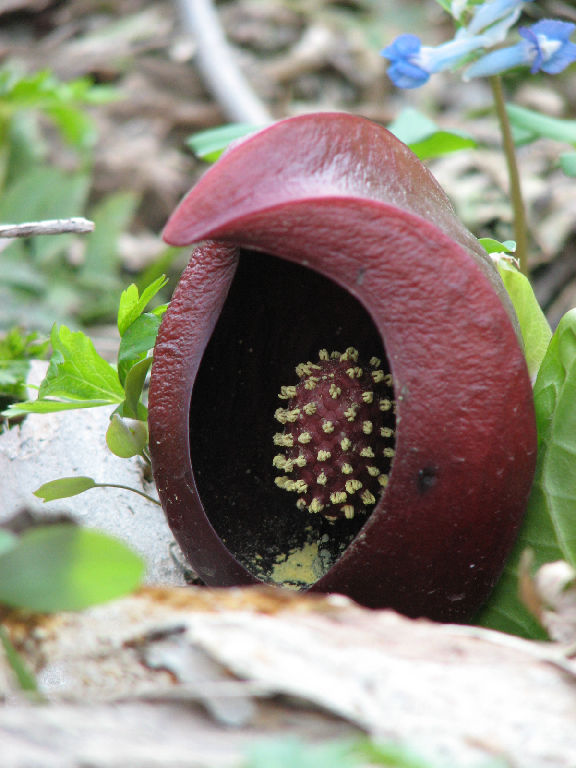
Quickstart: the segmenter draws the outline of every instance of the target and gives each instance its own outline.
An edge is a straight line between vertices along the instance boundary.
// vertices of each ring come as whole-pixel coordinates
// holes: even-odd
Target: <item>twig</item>
[[[177,0],[183,25],[186,31],[193,36],[196,47],[196,61],[200,72],[208,88],[230,121],[261,124],[271,122],[272,118],[267,108],[253,90],[239,69],[224,34],[216,11],[211,0]]]
[[[75,233],[79,234],[92,232],[95,226],[93,222],[81,217],[74,217],[76,218],[48,220],[15,224],[0,225],[0,238],[24,238],[41,235],[55,235],[67,233]]]

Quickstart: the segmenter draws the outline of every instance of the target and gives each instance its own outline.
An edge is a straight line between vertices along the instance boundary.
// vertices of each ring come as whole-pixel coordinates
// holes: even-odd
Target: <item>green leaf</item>
[[[158,316],[152,313],[143,313],[126,330],[123,335],[120,344],[118,356],[118,370],[120,381],[124,383],[128,372],[133,365],[143,359],[154,346],[161,320]]]
[[[548,138],[562,142],[576,145],[576,120],[568,120],[550,117],[529,109],[508,103],[506,107],[510,122],[515,131],[515,138],[518,143],[526,143],[541,138]]]
[[[552,334],[550,327],[542,310],[535,296],[528,278],[517,270],[505,256],[497,260],[497,268],[514,306],[521,330],[528,369],[531,380],[535,378],[548,347]]]
[[[471,137],[462,133],[449,132],[445,131],[436,131],[424,139],[410,144],[409,145],[410,149],[417,155],[419,159],[424,160],[442,156],[446,154],[465,149],[473,148],[477,146],[477,142]]]
[[[553,336],[539,371],[534,389],[534,398],[538,437],[538,460],[526,516],[517,543],[494,593],[478,618],[479,623],[503,631],[528,637],[543,638],[546,634],[521,603],[518,596],[518,566],[521,554],[526,548],[533,551],[535,568],[552,561],[563,559],[576,566],[576,407],[576,310],[571,310],[561,320]]]
[[[426,116],[414,108],[406,108],[400,114],[388,127],[393,134],[407,145],[421,159],[428,159],[459,150],[477,146],[477,142],[467,134],[439,130],[435,123]]]
[[[31,529],[22,536],[18,545],[0,557],[0,602],[15,607],[38,612],[48,612],[81,610],[95,604],[117,598],[134,590],[140,584],[145,568],[142,559],[119,541],[100,532],[67,525],[54,525],[49,527]]]
[[[51,336],[53,352],[47,373],[39,388],[39,399],[53,397],[82,402],[93,400],[103,403],[116,404],[124,400],[124,390],[119,380],[117,371],[97,353],[91,340],[83,332],[73,332],[63,325],[54,327]]]
[[[52,501],[58,499],[72,497],[97,486],[92,478],[84,476],[75,476],[73,477],[66,477],[47,482],[34,491],[34,495],[40,498],[45,502]]]
[[[36,679],[25,663],[21,656],[14,647],[5,628],[0,625],[0,643],[3,647],[6,658],[10,667],[11,668],[22,691],[34,693],[38,693],[38,689]]]
[[[576,152],[570,152],[568,153],[564,153],[560,155],[560,164],[563,171],[567,176],[572,177],[576,177]]]
[[[10,404],[0,415],[10,418],[14,418],[21,415],[33,413],[42,414],[60,412],[68,410],[73,410],[98,407],[110,405],[109,400],[97,400],[97,399],[86,401],[79,400],[67,402],[48,399],[44,400],[26,401]]]
[[[143,312],[147,305],[156,294],[167,284],[168,280],[165,275],[161,275],[143,290],[141,296],[136,285],[132,284],[122,292],[120,299],[118,313],[118,329],[121,337],[128,328]]]
[[[350,743],[341,741],[312,746],[307,745],[296,739],[288,738],[264,741],[252,747],[243,768],[359,768],[359,762],[352,754]]]
[[[121,458],[129,458],[137,455],[141,455],[148,442],[148,431],[146,423],[142,421],[122,418],[118,414],[114,414],[111,419],[109,426],[106,433],[106,441],[110,451]]]
[[[0,528],[0,555],[10,549],[16,545],[18,541],[18,537],[9,531],[5,529]]]
[[[127,373],[124,384],[126,397],[124,402],[120,407],[121,415],[128,418],[146,420],[147,416],[147,412],[140,400],[148,371],[154,359],[150,356],[143,359],[132,366]]]
[[[192,150],[196,156],[208,162],[215,162],[231,142],[249,134],[259,130],[265,126],[256,124],[246,123],[234,123],[195,133],[187,139],[186,143]]]
[[[501,242],[491,238],[479,238],[479,242],[489,254],[494,253],[514,253],[516,250],[516,242],[513,240],[508,240]]]

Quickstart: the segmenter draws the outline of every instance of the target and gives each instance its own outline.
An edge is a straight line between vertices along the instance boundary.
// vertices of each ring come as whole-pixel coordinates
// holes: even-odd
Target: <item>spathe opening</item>
[[[278,450],[272,439],[279,426],[274,418],[281,386],[297,382],[295,368],[300,362],[317,359],[319,349],[342,350],[355,346],[363,357],[379,356],[385,371],[389,369],[380,335],[365,308],[343,288],[318,273],[294,263],[252,251],[243,251],[226,303],[205,352],[194,386],[190,416],[190,442],[192,463],[197,486],[210,522],[235,558],[259,579],[305,588],[322,576],[359,532],[368,515],[331,522],[320,515],[296,508],[295,497],[276,486],[273,459]]]

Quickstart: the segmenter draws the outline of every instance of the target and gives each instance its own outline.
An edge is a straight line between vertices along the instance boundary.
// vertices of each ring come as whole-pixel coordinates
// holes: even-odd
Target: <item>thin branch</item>
[[[217,12],[210,0],[177,0],[184,30],[193,36],[196,48],[196,63],[206,85],[230,121],[261,124],[269,122],[273,119],[268,109],[256,94],[241,72],[224,34]]]
[[[81,234],[93,232],[95,226],[93,222],[81,217],[73,217],[75,218],[48,220],[15,224],[0,225],[0,238],[24,238],[41,235],[55,235],[67,233],[74,233]]]

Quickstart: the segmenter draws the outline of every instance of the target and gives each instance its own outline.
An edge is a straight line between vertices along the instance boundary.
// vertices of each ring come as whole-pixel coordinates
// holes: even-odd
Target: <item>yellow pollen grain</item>
[[[300,454],[297,458],[292,459],[292,464],[297,466],[301,468],[305,466],[307,462],[307,461],[304,455]]]
[[[347,494],[343,490],[339,492],[334,492],[330,494],[330,499],[333,505],[344,503],[347,499]]]
[[[289,473],[293,471],[294,465],[293,461],[291,460],[287,460],[284,466],[284,471]]]
[[[344,413],[344,415],[347,419],[349,421],[354,421],[356,417],[356,414],[358,406],[356,404],[352,404]]]
[[[304,480],[301,479],[296,481],[293,485],[293,490],[297,491],[299,493],[306,493],[308,489],[308,485],[307,484]]]
[[[328,349],[322,349],[320,350],[319,351],[318,356],[321,361],[328,361],[329,359],[329,354],[327,350]]]
[[[388,484],[389,479],[388,475],[384,474],[382,474],[378,476],[378,481],[381,487],[386,487]]]
[[[371,447],[369,446],[365,446],[360,452],[360,456],[367,458],[374,458],[374,453]]]
[[[319,450],[317,456],[317,460],[320,461],[324,461],[328,460],[331,456],[331,452],[329,451],[323,450]]]
[[[373,400],[374,393],[370,391],[367,391],[362,393],[362,399],[364,403],[370,404],[374,401]]]
[[[274,434],[274,444],[278,446],[289,447],[293,447],[294,442],[293,441],[293,436],[289,434],[279,433]]]
[[[336,385],[335,383],[330,383],[329,393],[333,399],[334,399],[338,398],[341,394],[341,388]]]
[[[333,432],[334,430],[334,425],[332,421],[324,421],[322,425],[322,429],[325,433],[329,434]]]
[[[281,399],[289,399],[295,396],[297,391],[295,386],[282,386],[280,393],[278,396]]]
[[[274,418],[279,422],[282,424],[285,424],[287,420],[286,417],[286,410],[282,408],[277,408],[274,414]]]
[[[316,483],[322,486],[325,486],[327,482],[327,477],[323,470],[318,476]]]
[[[314,377],[309,377],[304,383],[304,388],[307,390],[312,390],[317,386],[317,382]]]
[[[334,351],[330,353],[330,358],[333,359],[340,359],[341,355],[342,354],[336,351]]]
[[[275,468],[279,469],[283,469],[287,462],[287,458],[282,454],[279,454],[274,456],[273,461],[272,463]]]
[[[310,443],[311,439],[312,441],[312,436],[310,432],[301,432],[297,439],[299,443],[304,445]]]
[[[344,514],[346,519],[353,519],[355,511],[353,505],[345,505],[341,507],[341,510]]]
[[[297,501],[295,506],[299,509],[303,509],[307,508],[307,505],[305,500],[302,496]]]
[[[313,415],[317,410],[317,405],[315,402],[311,402],[306,404],[301,409],[308,415]]]
[[[340,444],[343,451],[348,451],[351,447],[352,443],[348,437],[344,437],[341,441]]]
[[[295,371],[298,377],[301,378],[310,374],[311,370],[308,363],[301,363],[295,367]]]
[[[275,478],[275,483],[278,487],[282,489],[286,489],[286,487],[287,483],[291,482],[289,478],[286,476],[280,476]]]
[[[394,436],[394,431],[392,428],[388,427],[381,427],[380,430],[380,435],[385,438],[390,438]]]
[[[392,402],[390,399],[384,398],[386,399],[380,399],[379,404],[379,409],[382,411],[389,411],[392,407]]]
[[[385,376],[384,372],[380,369],[372,371],[372,377],[374,382],[376,383],[380,383],[384,381],[385,377]]]
[[[393,378],[391,374],[389,373],[387,374],[386,374],[384,378],[384,382],[387,386],[392,387],[393,387]]]
[[[367,469],[368,473],[372,476],[375,477],[379,476],[380,472],[379,468],[375,466],[368,466]]]
[[[388,447],[387,447],[383,449],[383,455],[387,458],[392,458],[395,456],[395,452],[394,448]]]
[[[363,433],[367,435],[371,434],[373,429],[373,425],[371,421],[367,420],[363,422],[362,427]]]
[[[354,478],[346,481],[345,485],[346,491],[350,494],[352,494],[361,488],[362,488],[362,482]]]
[[[366,505],[371,505],[375,503],[376,501],[375,496],[367,489],[366,489],[362,492],[361,496],[362,502]]]
[[[321,499],[314,497],[308,508],[308,510],[312,513],[317,513],[321,511],[324,507],[320,500]]]
[[[381,360],[374,356],[370,358],[370,365],[371,365],[375,368],[379,368],[381,364]]]
[[[344,463],[341,467],[341,473],[346,474],[351,474],[353,471],[353,467],[348,463]]]
[[[300,408],[294,408],[294,409],[286,411],[285,415],[286,419],[286,421],[290,423],[294,423],[298,418],[300,415]]]

